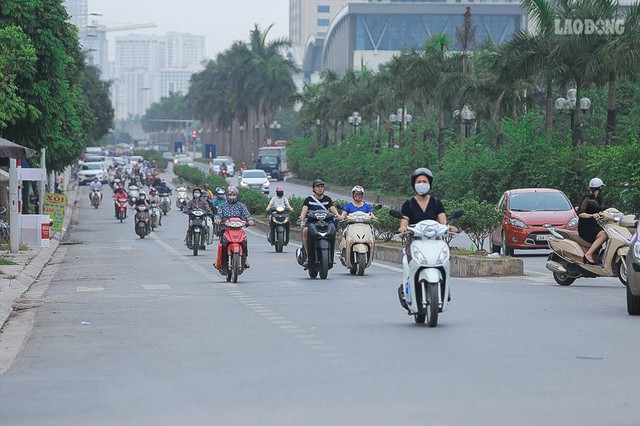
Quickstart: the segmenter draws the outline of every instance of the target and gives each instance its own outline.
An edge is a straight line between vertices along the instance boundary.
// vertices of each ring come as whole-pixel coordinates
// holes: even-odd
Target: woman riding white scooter
[[[404,202],[401,208],[401,212],[403,216],[400,220],[398,232],[403,233],[407,231],[409,225],[413,225],[424,220],[434,220],[443,225],[447,225],[447,220],[444,207],[441,201],[437,198],[429,194],[434,177],[431,171],[426,168],[418,168],[411,173],[411,185],[414,190],[414,196]],[[409,256],[409,251],[411,239],[407,237],[406,242],[405,250]],[[453,226],[449,226],[450,232],[457,232],[457,228]],[[403,292],[402,283],[398,290],[401,295]]]

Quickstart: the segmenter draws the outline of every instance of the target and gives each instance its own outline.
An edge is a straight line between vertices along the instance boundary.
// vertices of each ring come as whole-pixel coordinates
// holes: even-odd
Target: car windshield
[[[214,165],[218,165],[219,166],[223,164],[224,162],[228,167],[231,163],[230,160],[224,159],[217,159],[213,161]]]
[[[266,178],[266,174],[264,171],[258,170],[254,170],[250,171],[246,171],[244,172],[242,177],[246,179],[247,178]]]
[[[102,167],[100,163],[88,163],[90,164],[85,164],[82,166],[82,170],[100,170]]]
[[[512,194],[510,198],[510,204],[509,209],[512,211],[562,211],[571,210],[572,207],[565,195],[561,193],[549,192],[533,192],[529,193]]]
[[[278,158],[275,156],[262,156],[258,158],[258,163],[265,165],[276,165],[277,163]]]

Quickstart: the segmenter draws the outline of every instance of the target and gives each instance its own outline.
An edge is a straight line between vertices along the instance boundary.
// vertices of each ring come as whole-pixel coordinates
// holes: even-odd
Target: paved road
[[[640,343],[637,318],[626,315],[624,288],[613,280],[582,280],[567,288],[556,286],[548,275],[517,278],[453,279],[453,305],[435,329],[415,325],[398,305],[396,293],[400,270],[395,266],[376,264],[362,277],[353,277],[337,265],[326,280],[312,280],[294,263],[294,245],[279,254],[267,245],[264,236],[248,230],[252,267],[232,286],[212,268],[213,250],[194,258],[182,244],[187,218],[174,210],[165,219],[163,228],[143,241],[134,235],[132,222],[116,223],[109,205],[90,209],[84,187],[71,245],[62,246],[38,285],[27,295],[36,304],[33,330],[9,370],[0,377],[0,425],[30,425],[351,425],[637,425],[640,418],[636,372]],[[4,336],[13,334],[20,321],[11,321],[0,338],[3,351],[9,350]]]

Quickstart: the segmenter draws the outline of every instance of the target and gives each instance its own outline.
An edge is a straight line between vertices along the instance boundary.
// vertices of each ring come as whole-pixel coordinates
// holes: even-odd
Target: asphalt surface
[[[27,295],[34,301],[32,324],[10,321],[2,332],[6,336],[22,325],[29,330],[27,339],[20,344],[8,370],[0,377],[0,425],[249,425],[425,425],[639,425],[640,417],[636,370],[640,344],[638,318],[626,315],[624,287],[615,279],[579,280],[569,288],[556,285],[549,274],[533,274],[523,277],[452,279],[453,302],[436,329],[414,324],[398,304],[396,290],[401,276],[398,265],[375,264],[361,277],[351,276],[340,264],[333,267],[327,280],[310,279],[294,260],[295,244],[276,254],[263,235],[248,228],[251,266],[234,286],[211,267],[215,251],[212,246],[195,258],[182,243],[187,217],[172,209],[160,230],[141,241],[133,232],[132,215],[122,224],[117,222],[108,201],[97,210],[89,207],[87,189],[83,187],[69,244],[60,247],[38,283]],[[525,259],[537,262],[543,255]]]

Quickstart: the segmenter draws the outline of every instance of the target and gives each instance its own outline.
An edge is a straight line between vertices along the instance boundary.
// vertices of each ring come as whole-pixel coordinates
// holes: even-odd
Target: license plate
[[[537,235],[536,237],[536,240],[541,241],[547,241],[551,239],[551,234],[545,234],[541,235]]]

